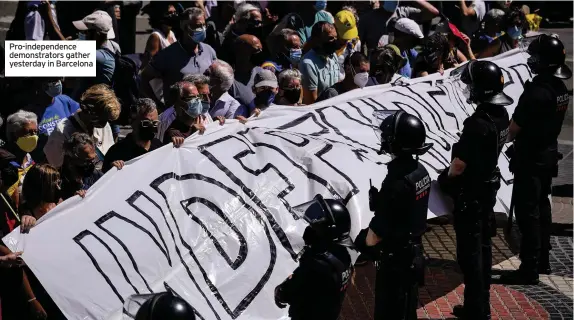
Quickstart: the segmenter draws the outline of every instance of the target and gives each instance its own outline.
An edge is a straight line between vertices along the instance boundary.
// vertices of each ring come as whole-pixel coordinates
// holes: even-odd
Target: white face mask
[[[360,88],[364,88],[368,82],[369,74],[368,72],[363,72],[355,74],[354,79],[354,83]]]

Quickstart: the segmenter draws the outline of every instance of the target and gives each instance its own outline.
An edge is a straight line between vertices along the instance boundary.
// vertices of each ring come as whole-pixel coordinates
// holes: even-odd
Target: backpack
[[[126,125],[130,123],[130,107],[135,104],[139,96],[139,77],[138,75],[141,64],[140,54],[133,54],[123,55],[115,54],[115,67],[112,79],[112,87],[121,104],[121,112],[118,121],[121,125]]]

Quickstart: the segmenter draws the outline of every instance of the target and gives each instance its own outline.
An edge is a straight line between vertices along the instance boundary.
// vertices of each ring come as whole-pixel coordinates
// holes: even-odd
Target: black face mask
[[[260,51],[256,53],[253,53],[250,57],[250,61],[252,65],[257,66],[261,66],[265,60],[264,52]]]
[[[338,50],[339,45],[337,41],[329,41],[331,42],[327,42],[323,43],[320,50],[324,55],[329,56],[336,52],[337,48]]]
[[[286,88],[288,89],[283,89],[283,98],[289,102],[290,104],[294,104],[298,102],[299,102],[301,94],[301,88]]]
[[[157,127],[145,127],[139,126],[138,131],[138,136],[141,140],[146,141],[150,141],[154,138],[156,133],[157,133]]]
[[[82,166],[77,166],[77,169],[80,174],[84,177],[88,177],[92,175],[92,174],[95,170],[95,163],[91,162],[90,163],[81,165]]]

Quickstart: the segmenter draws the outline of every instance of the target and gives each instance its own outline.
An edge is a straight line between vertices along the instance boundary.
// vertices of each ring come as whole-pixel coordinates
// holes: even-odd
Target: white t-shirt
[[[484,0],[474,0],[469,7],[475,10],[475,16],[463,16],[461,21],[462,29],[461,31],[471,38],[472,34],[478,30],[481,22],[486,14],[486,8]]]
[[[75,127],[73,123],[67,118],[63,118],[56,126],[54,130],[50,135],[46,144],[43,150],[50,165],[58,168],[62,165],[64,156],[63,145],[66,140],[70,138],[73,133],[82,131]],[[102,161],[109,148],[115,143],[113,135],[109,123],[108,123],[102,128],[94,128],[93,135],[96,148],[96,153],[100,159]],[[81,124],[77,113],[73,116]]]

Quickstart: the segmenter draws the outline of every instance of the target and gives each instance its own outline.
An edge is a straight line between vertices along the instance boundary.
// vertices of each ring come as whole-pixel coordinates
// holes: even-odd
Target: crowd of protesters
[[[525,32],[540,22],[535,14],[525,14],[525,8],[509,1],[482,1],[428,2],[424,0],[408,1],[219,1],[207,0],[182,2],[156,1],[143,6],[139,1],[72,2],[20,1],[6,40],[96,40],[96,77],[87,78],[1,78],[2,145],[0,151],[0,238],[20,226],[25,233],[44,215],[63,201],[76,195],[82,196],[106,172],[113,168],[122,169],[128,161],[167,144],[180,147],[186,138],[196,133],[203,134],[213,121],[225,127],[227,120],[237,119],[243,124],[276,105],[292,106],[300,108],[353,90],[443,72],[468,60],[495,56],[517,47]],[[17,255],[0,242],[0,283],[1,319],[65,319],[38,281]],[[152,31],[143,52],[135,52],[135,22],[138,14],[147,14]],[[132,130],[125,138],[119,138],[120,127],[130,125]]]

